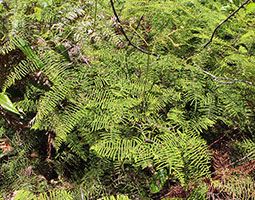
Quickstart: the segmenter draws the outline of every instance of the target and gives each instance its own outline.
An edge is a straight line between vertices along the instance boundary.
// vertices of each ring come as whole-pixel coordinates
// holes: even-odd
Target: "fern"
[[[118,195],[115,197],[113,196],[101,198],[100,200],[129,200],[128,196],[122,195]]]
[[[165,133],[149,139],[147,138],[139,139],[141,138],[127,139],[122,139],[118,137],[106,136],[102,141],[97,143],[96,145],[92,146],[92,150],[95,150],[99,155],[115,160],[120,161],[126,159],[133,161],[135,165],[140,166],[143,168],[148,167],[155,162],[158,170],[165,168],[169,168],[169,174],[175,174],[178,179],[184,184],[188,179],[197,180],[200,176],[208,175],[209,171],[209,153],[206,149],[205,142],[204,145],[201,140],[199,144],[195,136],[191,137],[187,135],[180,132],[175,133]],[[196,141],[196,145],[194,145],[194,141]]]
[[[226,178],[222,183],[215,183],[215,188],[217,188],[221,191],[219,192],[225,193],[225,197],[241,199],[255,199],[253,191],[254,185],[254,181],[249,177],[238,177],[234,175],[233,176],[227,177]]]
[[[62,200],[60,199],[72,200],[73,198],[73,196],[68,192],[64,190],[58,191],[52,191],[48,193],[50,194],[45,193],[41,193],[39,197],[38,197],[34,194],[28,191],[22,190],[20,190],[14,198],[16,200],[27,200],[25,199],[32,200]]]
[[[215,131],[218,135],[232,126],[237,126],[244,134],[253,132],[254,104],[254,88],[243,81],[222,84],[226,80],[246,80],[250,82],[254,81],[254,43],[252,26],[254,22],[252,14],[243,10],[218,29],[213,41],[207,49],[201,49],[219,22],[226,18],[236,7],[235,3],[219,1],[157,1],[132,0],[128,1],[114,1],[115,8],[119,16],[120,24],[113,16],[109,1],[100,0],[95,2],[83,1],[42,1],[26,0],[17,2],[11,1],[8,9],[4,8],[1,1],[0,14],[4,17],[0,32],[3,41],[0,50],[2,56],[8,60],[5,65],[10,64],[11,73],[6,77],[2,90],[12,94],[15,104],[26,112],[25,121],[19,127],[23,138],[30,134],[51,134],[45,156],[60,179],[65,176],[75,179],[85,192],[86,198],[98,198],[115,194],[117,189],[124,194],[131,191],[142,196],[142,191],[148,191],[149,177],[161,169],[168,170],[168,180],[180,183],[187,188],[191,185],[196,188],[190,198],[201,198],[205,196],[206,186],[202,184],[197,186],[198,182],[210,176],[210,152],[207,148],[207,142],[216,140]],[[249,177],[231,188],[232,178],[220,187],[224,192],[241,199],[243,194],[233,194],[237,188],[251,188],[253,177]],[[252,153],[254,146],[252,140],[240,141],[238,153]],[[144,54],[140,49],[161,55],[155,61],[152,55]],[[15,49],[24,55],[16,59],[10,57]],[[10,160],[10,174],[14,177],[13,171],[16,161]],[[52,193],[50,197],[41,195],[41,198],[58,198],[58,193]],[[131,179],[130,170],[134,170],[135,178]],[[1,113],[6,121],[11,121],[5,114]],[[130,187],[121,186],[130,181]],[[25,185],[30,189],[35,186]],[[31,127],[35,130],[25,130]],[[125,31],[126,37],[120,28]],[[19,159],[27,161],[24,157]],[[197,191],[201,188],[201,194]],[[144,176],[145,182],[140,174]]]
[[[21,200],[25,199],[32,200],[36,198],[36,196],[32,193],[28,191],[21,190],[21,192],[20,190],[16,196],[15,195],[15,200],[18,199],[16,200]]]
[[[0,48],[1,48],[0,51],[1,54],[3,55],[7,54],[13,50],[17,49],[16,48],[16,47],[13,43],[13,42],[9,40],[7,41],[3,44],[2,44]]]

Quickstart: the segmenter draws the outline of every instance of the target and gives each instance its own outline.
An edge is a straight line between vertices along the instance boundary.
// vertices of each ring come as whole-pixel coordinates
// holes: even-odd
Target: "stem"
[[[213,40],[213,39],[218,28],[221,26],[226,22],[240,10],[245,5],[250,1],[248,0],[247,0],[242,4],[234,11],[225,19],[219,24],[217,26],[214,30],[209,41],[202,47],[202,49],[206,48]]]
[[[126,39],[128,43],[128,45],[132,46],[138,50],[146,54],[152,55],[158,57],[160,56],[152,52],[147,51],[139,47],[132,43],[126,34],[122,26],[119,18],[114,6],[113,0],[110,0],[111,5],[115,16],[120,26],[121,31]]]

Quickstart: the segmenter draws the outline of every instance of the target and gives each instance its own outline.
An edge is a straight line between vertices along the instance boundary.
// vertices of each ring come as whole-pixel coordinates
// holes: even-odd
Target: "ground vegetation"
[[[0,73],[0,150],[0,199],[116,199],[120,200],[135,199],[255,199],[254,189],[255,145],[254,129],[255,39],[255,2],[251,0],[214,1],[210,0],[147,0],[93,0],[0,0]]]

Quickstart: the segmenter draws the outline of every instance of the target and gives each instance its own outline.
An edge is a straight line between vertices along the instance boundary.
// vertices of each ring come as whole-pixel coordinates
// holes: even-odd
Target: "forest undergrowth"
[[[150,199],[154,200],[169,199],[218,199],[255,199],[254,187],[255,161],[254,111],[255,103],[254,87],[255,81],[255,2],[251,0],[220,0],[216,1],[208,0],[151,0],[93,0],[0,0],[0,88],[0,200],[54,199],[97,199],[106,200]]]

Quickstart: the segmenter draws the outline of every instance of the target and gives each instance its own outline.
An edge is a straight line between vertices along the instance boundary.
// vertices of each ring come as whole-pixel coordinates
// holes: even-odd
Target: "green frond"
[[[250,155],[249,158],[250,160],[254,160],[255,158],[255,142],[251,139],[245,139],[241,142],[238,142],[234,145],[237,145],[241,151],[241,153],[240,151],[241,155],[245,156]]]
[[[46,52],[41,55],[40,54],[41,60],[40,60],[43,64],[40,68],[43,72],[44,74],[48,76],[49,80],[53,82],[53,83],[60,84],[68,78],[70,79],[73,75],[73,72],[70,67],[70,63],[67,62],[64,57],[58,54],[57,55],[55,51],[51,51],[49,50]]]
[[[16,48],[16,47],[13,41],[9,40],[7,41],[2,45],[0,47],[0,54],[5,55],[12,51],[13,50],[17,49]]]
[[[46,92],[43,97],[41,97],[39,102],[37,115],[36,116],[36,121],[32,128],[36,129],[39,128],[39,123],[43,118],[48,116],[50,112],[52,112],[60,102],[61,101],[68,95],[73,87],[73,81],[68,79],[58,85],[56,85],[52,86],[50,91]]]
[[[28,200],[32,200],[36,199],[36,195],[30,192],[31,191],[20,190],[19,192],[18,190],[18,194],[15,196],[15,200],[23,200],[27,199]]]
[[[72,194],[69,192],[64,190],[60,190],[58,191],[50,191],[49,194],[45,193],[41,193],[38,199],[39,200],[61,200],[63,199],[68,200],[72,200],[74,199]]]
[[[117,136],[112,138],[110,134],[104,137],[103,140],[92,146],[91,150],[95,150],[99,155],[110,159],[120,161],[126,159],[134,161],[134,165],[144,168],[150,166],[154,161],[158,170],[165,168],[168,168],[170,174],[174,174],[183,184],[192,180],[196,180],[200,177],[205,176],[209,174],[210,155],[205,142],[197,136],[193,135],[188,135],[185,133],[178,132],[176,133],[166,133],[159,135],[154,138],[146,139],[135,138],[131,139],[122,139]]]
[[[25,112],[35,112],[37,111],[38,101],[38,96],[43,93],[43,90],[33,85],[26,87],[26,94],[24,95],[24,99],[22,101],[16,102],[15,103],[16,106]]]
[[[211,43],[205,48],[201,48],[210,38],[217,25],[229,16],[242,2],[238,0],[233,1],[185,0],[173,1],[145,0],[113,1],[120,23],[111,7],[111,1],[101,0],[90,1],[58,0],[0,0],[0,16],[1,20],[0,33],[0,56],[3,60],[0,65],[2,91],[10,93],[14,104],[24,112],[24,119],[20,120],[0,109],[1,113],[0,126],[1,151],[8,152],[2,154],[0,168],[0,190],[4,193],[21,189],[15,198],[34,199],[74,199],[73,195],[65,191],[51,191],[53,181],[56,187],[72,189],[82,191],[86,199],[128,199],[128,196],[136,199],[159,198],[170,190],[178,188],[186,189],[187,199],[206,199],[211,193],[207,190],[214,187],[215,191],[237,199],[253,199],[254,175],[250,171],[242,176],[234,173],[215,182],[204,184],[204,179],[212,176],[211,155],[207,144],[209,142],[211,151],[227,151],[230,147],[236,150],[231,153],[231,162],[242,158],[250,161],[255,158],[253,133],[254,129],[254,87],[249,83],[254,82],[255,67],[254,34],[254,12],[244,6],[217,30]],[[167,172],[163,181],[159,180],[158,195],[149,190],[152,179],[163,171]],[[43,181],[39,181],[37,176],[42,173],[38,169],[42,162],[48,164],[53,173]],[[21,141],[24,146],[18,146],[17,150],[10,152],[6,151]],[[14,141],[9,147],[5,141],[7,137]],[[31,175],[25,176],[26,169],[32,169]],[[141,49],[161,56],[145,54]],[[222,138],[222,133],[229,133]]]
[[[67,107],[63,114],[59,119],[60,119],[57,123],[55,129],[57,135],[56,140],[56,144],[57,148],[60,147],[61,143],[64,141],[66,141],[67,134],[71,132],[73,129],[87,113],[86,108],[86,104],[82,103],[79,104],[81,105],[75,106],[71,106]]]
[[[34,68],[33,69],[33,64],[32,64],[27,61],[24,60],[20,62],[14,69],[14,71],[10,73],[8,78],[5,82],[3,86],[3,89],[4,91],[12,85],[18,80],[20,80],[31,72],[32,72]]]
[[[200,183],[199,186],[194,189],[190,195],[189,194],[188,200],[194,200],[192,199],[201,200],[206,200],[210,198],[207,195],[208,190],[208,186],[204,183]]]
[[[122,195],[118,195],[115,197],[113,196],[100,198],[100,200],[129,200],[131,199],[127,197],[129,196]]]
[[[11,41],[27,56],[27,60],[22,60],[16,67],[15,66],[13,71],[7,79],[4,84],[3,88],[4,92],[5,90],[16,82],[16,80],[19,80],[29,74],[29,73],[34,71],[40,68],[43,64],[38,57],[34,51],[32,50],[27,41],[22,38],[18,36],[14,38],[13,37]]]
[[[33,192],[23,190],[19,190],[14,198],[14,200],[64,200],[62,199],[68,200],[72,200],[74,199],[70,192],[64,191],[66,190],[55,191],[51,191],[48,193],[40,193],[39,197],[32,193]]]

